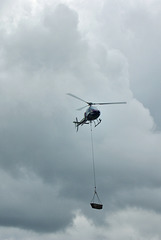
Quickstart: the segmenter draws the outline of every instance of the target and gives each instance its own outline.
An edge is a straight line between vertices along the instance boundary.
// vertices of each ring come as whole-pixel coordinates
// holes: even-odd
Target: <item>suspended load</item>
[[[103,208],[103,205],[100,200],[98,194],[96,190],[96,187],[94,193],[94,194],[90,204],[92,208],[97,209],[99,210]]]
[[[92,208],[97,209],[99,210],[103,208],[103,205],[102,204],[94,203],[90,203]]]

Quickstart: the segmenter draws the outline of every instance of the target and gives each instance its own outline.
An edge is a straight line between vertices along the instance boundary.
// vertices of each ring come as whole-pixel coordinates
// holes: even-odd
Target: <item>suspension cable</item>
[[[92,120],[90,123],[91,136],[91,140],[92,152],[92,156],[93,168],[94,182],[95,194],[96,192],[96,178],[95,165],[94,152],[93,140],[92,127]]]

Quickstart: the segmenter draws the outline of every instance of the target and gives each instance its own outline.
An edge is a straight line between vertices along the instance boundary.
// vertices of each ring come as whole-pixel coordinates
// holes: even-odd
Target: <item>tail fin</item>
[[[75,122],[75,126],[78,132],[79,124],[79,122],[77,117],[76,116],[76,121],[73,121],[74,124]]]

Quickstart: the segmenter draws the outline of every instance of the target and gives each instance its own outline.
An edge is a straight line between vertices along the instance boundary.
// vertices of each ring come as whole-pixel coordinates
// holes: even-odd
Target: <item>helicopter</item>
[[[78,131],[79,126],[81,126],[85,124],[90,124],[88,123],[94,122],[94,126],[96,127],[97,126],[101,123],[102,120],[99,117],[101,113],[94,105],[100,105],[117,104],[126,104],[126,102],[112,102],[102,103],[88,102],[78,97],[73,94],[69,93],[66,94],[81,101],[86,103],[87,105],[81,108],[80,108],[76,110],[81,110],[88,106],[89,106],[86,111],[85,110],[84,116],[82,120],[78,121],[78,120],[77,116],[75,121],[72,122],[74,123],[77,130]]]

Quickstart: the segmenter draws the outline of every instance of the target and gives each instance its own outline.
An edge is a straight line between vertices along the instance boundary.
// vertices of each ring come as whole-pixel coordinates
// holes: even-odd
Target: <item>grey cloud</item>
[[[25,170],[22,170],[23,177],[19,178],[12,178],[1,170],[1,180],[3,177],[4,184],[2,181],[0,186],[1,190],[1,211],[0,222],[1,226],[10,226],[17,227],[25,229],[31,229],[40,232],[48,231],[47,232],[53,231],[57,231],[70,224],[70,220],[68,220],[72,218],[72,213],[69,213],[68,209],[72,207],[72,201],[68,201],[66,198],[66,205],[64,204],[64,200],[58,195],[59,187],[56,185],[50,186],[44,185],[40,179],[36,177],[32,174],[25,174]]]
[[[69,8],[62,4],[57,6],[56,8],[52,8],[46,7],[41,16],[37,16],[41,19],[38,22],[34,21],[34,17],[30,19],[30,21],[24,20],[18,23],[18,27],[10,34],[4,35],[2,44],[3,48],[3,53],[2,57],[7,60],[7,67],[17,67],[19,68],[24,67],[29,68],[29,71],[33,69],[35,71],[41,68],[57,70],[70,68],[70,64],[78,57],[75,54],[81,50],[81,39],[79,34],[77,30],[77,14],[70,10]]]
[[[3,32],[2,43],[4,47],[2,53],[3,63],[2,67],[3,77],[1,83],[2,88],[1,103],[1,121],[0,130],[1,134],[0,145],[1,156],[0,163],[2,169],[10,176],[18,179],[15,183],[15,191],[10,181],[7,186],[8,190],[3,196],[9,199],[8,203],[4,202],[1,206],[3,210],[1,216],[1,226],[11,226],[43,232],[48,231],[55,231],[64,229],[72,222],[73,216],[72,212],[83,205],[90,207],[86,200],[90,201],[94,190],[90,188],[91,180],[91,164],[87,164],[87,156],[90,152],[88,147],[89,140],[84,141],[84,137],[80,140],[75,141],[76,136],[72,122],[72,116],[68,113],[76,111],[70,107],[70,99],[67,105],[66,89],[64,87],[64,83],[71,84],[70,78],[73,79],[73,87],[77,88],[80,83],[75,77],[77,68],[82,74],[93,67],[88,58],[87,45],[81,38],[78,32],[76,22],[78,21],[75,13],[65,6],[60,5],[48,15],[47,9],[45,9],[43,21],[39,24],[35,26],[34,19],[20,21],[16,29],[9,35]],[[22,195],[21,191],[27,192],[23,180],[23,167],[27,173],[34,173],[38,178],[42,179],[43,185],[41,190],[31,182],[33,186],[34,190],[29,190],[27,199]],[[59,192],[57,197],[51,190],[55,191],[55,185],[59,185]],[[19,180],[23,189],[16,189],[17,181]],[[79,68],[79,63],[84,60],[85,67]],[[48,193],[45,189],[48,185],[52,187]],[[60,71],[72,73],[66,75]],[[71,18],[74,23],[73,28],[71,25]],[[38,204],[38,198],[43,202]],[[7,175],[3,177],[7,181]],[[10,214],[6,213],[9,208]],[[52,18],[54,19],[51,27]],[[35,196],[33,194],[35,188]]]
[[[68,161],[69,156],[69,152],[72,147],[71,143],[67,143],[71,138],[69,132],[72,126],[68,128],[66,123],[63,118],[64,115],[68,116],[67,111],[63,105],[61,98],[65,99],[64,88],[62,92],[57,92],[60,84],[56,84],[57,74],[57,70],[63,71],[64,67],[69,71],[68,68],[73,60],[75,54],[82,48],[81,39],[77,30],[77,15],[67,7],[63,5],[60,5],[48,15],[49,8],[45,9],[42,22],[35,26],[34,19],[20,21],[15,29],[9,35],[1,30],[2,40],[1,38],[2,48],[1,57],[3,60],[1,67],[2,76],[1,81],[1,115],[0,130],[1,134],[0,143],[0,164],[7,174],[3,176],[6,182],[7,191],[2,193],[4,200],[1,204],[1,216],[0,220],[1,226],[12,226],[44,232],[62,230],[71,223],[73,217],[72,212],[76,207],[75,201],[69,196],[61,198],[59,194],[55,195],[55,185],[59,186],[59,192],[63,191],[61,185],[64,185],[67,181],[72,183],[71,173],[74,175],[73,160]],[[27,174],[33,173],[45,183],[36,185],[27,177],[27,184],[31,184],[32,190],[26,189],[21,170],[24,168]],[[8,175],[15,179],[13,187],[11,180],[7,183]],[[71,21],[76,23],[71,27]],[[47,192],[48,184],[51,186]],[[53,18],[53,23],[50,27],[50,25]]]
[[[124,1],[119,4],[109,1],[105,1],[104,7],[101,13],[100,19],[101,25],[101,29],[96,29],[104,34],[98,34],[101,41],[106,42],[110,48],[119,49],[126,56],[129,66],[129,72],[130,86],[133,93],[136,98],[142,102],[145,106],[149,108],[155,120],[158,129],[160,129],[160,114],[156,106],[158,105],[155,103],[160,101],[160,94],[158,89],[160,89],[160,55],[160,42],[161,34],[159,25],[160,21],[160,14],[159,7],[157,1],[146,3],[137,1],[136,5],[131,2]]]
[[[76,209],[80,209],[86,217],[96,222],[98,227],[105,224],[105,214],[113,211],[126,210],[127,206],[137,207],[161,211],[155,198],[160,196],[154,190],[160,187],[160,135],[153,132],[154,122],[149,110],[144,108],[143,104],[133,98],[133,94],[129,87],[128,57],[124,55],[123,48],[115,45],[110,46],[101,40],[99,44],[91,46],[89,40],[83,40],[78,28],[78,14],[65,5],[59,5],[55,8],[47,6],[35,18],[19,20],[17,27],[9,34],[1,30],[2,58],[1,71],[2,75],[1,82],[0,109],[0,155],[2,200],[0,205],[1,213],[0,220],[1,226],[11,226],[42,232],[62,231],[72,224]],[[81,107],[81,102],[66,96],[66,92],[72,92],[88,101],[129,101],[126,106],[105,107],[100,108],[102,121],[101,125],[94,129],[94,143],[98,192],[105,208],[99,215],[91,209],[89,203],[94,191],[91,153],[90,132],[89,126],[83,126],[77,134],[72,122],[77,115],[79,119],[83,117],[83,112],[75,112],[76,108]],[[146,197],[155,192],[155,193],[146,203]]]

